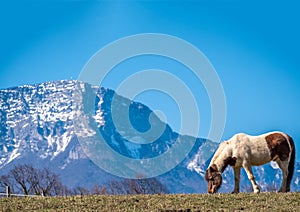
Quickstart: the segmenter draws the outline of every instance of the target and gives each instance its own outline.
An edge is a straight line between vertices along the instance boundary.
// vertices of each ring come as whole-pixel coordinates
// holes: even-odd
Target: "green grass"
[[[36,197],[18,198],[14,197],[10,198],[0,198],[0,211],[30,211],[34,210],[53,211],[137,211],[201,211],[283,211],[300,211],[300,193],[262,193],[258,194],[248,193],[241,193],[239,194],[216,194],[212,195],[206,194],[199,194],[185,195],[181,194],[171,195],[126,195],[114,196],[104,195],[64,197]]]

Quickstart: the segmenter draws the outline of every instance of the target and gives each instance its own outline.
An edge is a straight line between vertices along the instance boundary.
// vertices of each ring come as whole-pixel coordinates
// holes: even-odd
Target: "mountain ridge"
[[[153,111],[145,105],[120,96],[110,89],[94,86],[74,80],[62,80],[53,82],[48,82],[32,85],[27,85],[0,90],[0,175],[6,172],[16,164],[29,163],[41,168],[47,166],[60,175],[64,183],[71,187],[81,186],[92,187],[95,183],[104,184],[112,180],[119,180],[123,178],[115,176],[100,168],[88,157],[79,141],[74,129],[74,98],[78,88],[83,98],[93,98],[90,106],[95,110],[92,114],[88,114],[88,118],[95,122],[99,131],[113,150],[129,158],[138,159],[155,157],[166,152],[179,140],[194,141],[194,145],[189,154],[172,169],[158,176],[158,180],[167,185],[171,193],[201,193],[206,192],[206,183],[203,178],[206,167],[207,161],[217,147],[217,143],[201,138],[195,138],[174,132],[169,125],[165,123],[165,128],[161,136],[149,144],[133,143],[123,137],[114,124],[111,109],[112,98],[116,99],[119,110],[129,107],[129,118],[134,128],[139,132],[146,132],[151,126],[149,119]],[[229,169],[225,171],[223,191],[228,191],[231,187],[232,173]],[[262,168],[272,175],[281,177],[277,170],[269,166]],[[298,171],[300,166],[296,165],[296,174],[294,182],[294,190],[299,188],[298,184],[300,177]],[[123,130],[129,138],[142,139],[136,134],[127,133],[126,128]],[[152,124],[159,127],[164,123],[157,117]],[[264,182],[265,188],[270,182],[271,178],[268,182]],[[264,180],[264,174],[258,179]]]

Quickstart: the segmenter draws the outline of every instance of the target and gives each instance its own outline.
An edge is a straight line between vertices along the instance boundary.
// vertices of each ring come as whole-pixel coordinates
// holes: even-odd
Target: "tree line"
[[[104,185],[96,184],[91,188],[87,188],[79,186],[75,188],[70,188],[64,185],[61,180],[59,176],[53,172],[48,168],[38,169],[33,167],[32,165],[25,164],[23,165],[17,165],[12,168],[7,174],[0,176],[0,192],[5,191],[6,186],[9,186],[11,193],[30,195],[57,196],[89,195],[98,194],[104,195],[109,194],[115,195],[124,194],[156,194],[169,193],[168,188],[155,178],[143,178],[143,176],[138,176],[137,179],[126,179],[110,181]]]

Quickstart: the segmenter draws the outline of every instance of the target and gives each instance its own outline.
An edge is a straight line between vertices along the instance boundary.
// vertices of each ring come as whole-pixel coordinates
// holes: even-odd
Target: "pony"
[[[243,167],[252,185],[254,193],[259,193],[260,189],[255,180],[252,170],[252,166],[258,166],[263,165],[271,161],[275,161],[278,165],[282,172],[282,180],[279,192],[289,192],[294,171],[295,155],[295,147],[293,139],[288,134],[281,132],[271,132],[257,136],[253,136],[242,133],[235,134],[232,138],[221,143],[213,156],[205,174],[205,179],[208,183],[208,193],[216,193],[221,186],[222,182],[222,174],[228,165],[232,166],[234,173],[234,189],[231,193],[239,193],[240,175],[240,169]]]

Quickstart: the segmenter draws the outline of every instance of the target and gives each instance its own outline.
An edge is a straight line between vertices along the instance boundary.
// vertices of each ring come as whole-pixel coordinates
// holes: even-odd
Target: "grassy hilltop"
[[[38,197],[16,198],[0,198],[0,211],[50,210],[61,211],[145,211],[227,211],[284,211],[300,211],[300,193],[262,193],[258,194],[248,193],[241,193],[236,195],[232,194],[217,194],[213,195],[205,194],[199,194],[185,195],[181,194],[171,195],[122,195],[118,196],[100,195],[89,196],[59,197]]]

